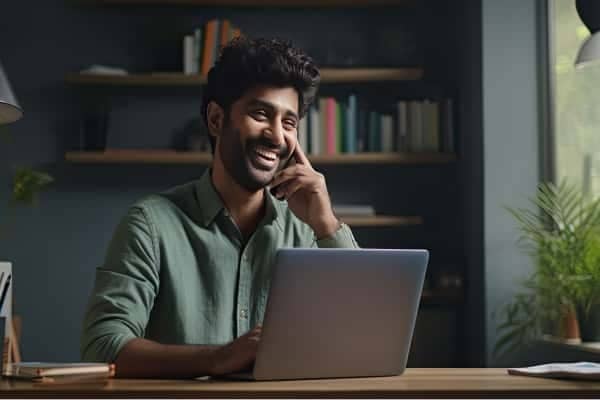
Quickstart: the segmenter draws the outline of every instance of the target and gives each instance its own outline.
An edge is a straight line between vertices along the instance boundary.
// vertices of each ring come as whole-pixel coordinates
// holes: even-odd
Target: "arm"
[[[147,322],[160,286],[159,273],[159,253],[153,241],[156,236],[143,208],[133,207],[119,225],[111,241],[104,266],[97,269],[96,280],[84,321],[81,345],[82,358],[86,361],[115,362],[117,377],[188,377],[231,372],[243,368],[254,360],[256,347],[261,332],[254,330],[225,346],[167,345],[144,339]]]
[[[280,200],[287,200],[290,210],[302,221],[312,229],[317,239],[316,243],[318,247],[324,248],[328,247],[337,248],[355,248],[359,247],[349,227],[338,220],[333,211],[324,176],[320,173],[314,170],[310,162],[300,146],[296,144],[293,156],[295,164],[284,169],[277,173],[271,183],[271,193]]]
[[[166,345],[142,338],[136,338],[129,341],[119,352],[115,361],[116,369],[116,376],[120,378],[190,378],[212,374],[216,346],[172,345]]]
[[[258,343],[260,339],[261,327],[259,326],[251,331],[225,346],[175,345],[166,345],[139,338],[133,339],[127,343],[119,353],[115,362],[117,377],[150,378],[190,378],[209,375],[220,375],[245,369],[249,367],[255,359]]]

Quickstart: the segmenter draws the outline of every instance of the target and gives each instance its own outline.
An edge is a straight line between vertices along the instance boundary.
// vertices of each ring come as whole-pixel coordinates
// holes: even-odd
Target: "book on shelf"
[[[305,150],[310,155],[326,155],[349,154],[360,152],[380,152],[387,153],[400,152],[453,153],[455,149],[453,122],[453,105],[451,99],[400,100],[383,111],[367,108],[354,93],[343,99],[328,97],[317,98],[307,113],[305,127],[306,137]]]
[[[203,27],[195,29],[193,33],[184,36],[183,41],[183,72],[187,75],[198,75],[207,76],[208,72],[215,62],[218,57],[221,48],[234,38],[241,35],[240,29],[236,27],[227,19],[211,19],[205,23]]]
[[[114,364],[104,363],[60,363],[38,362],[21,362],[17,363],[11,363],[3,373],[4,376],[12,378],[36,380],[49,381],[71,379],[95,379],[107,379],[115,376],[115,368]]]
[[[184,37],[183,48],[183,64],[184,74],[189,75],[197,73],[197,65],[195,62],[195,39],[193,35],[187,35]]]

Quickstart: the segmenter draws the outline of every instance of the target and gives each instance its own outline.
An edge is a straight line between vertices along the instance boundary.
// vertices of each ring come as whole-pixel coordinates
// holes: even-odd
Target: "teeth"
[[[256,151],[257,153],[265,158],[269,159],[271,161],[275,160],[277,158],[277,154],[275,152],[261,148],[256,148]]]

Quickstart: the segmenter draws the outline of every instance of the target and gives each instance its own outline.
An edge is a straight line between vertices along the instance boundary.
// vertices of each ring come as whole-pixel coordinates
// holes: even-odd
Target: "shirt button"
[[[240,312],[240,317],[244,319],[247,319],[248,317],[248,310],[246,309],[242,309]]]

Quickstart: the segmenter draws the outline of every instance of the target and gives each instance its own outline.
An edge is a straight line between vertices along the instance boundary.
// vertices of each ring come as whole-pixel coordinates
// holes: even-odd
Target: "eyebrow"
[[[248,106],[251,107],[259,106],[263,107],[268,108],[271,110],[277,110],[278,108],[276,105],[270,102],[264,100],[258,99],[253,99],[248,102]],[[299,120],[298,114],[289,109],[285,109],[284,115],[288,116],[292,116],[297,120]]]

